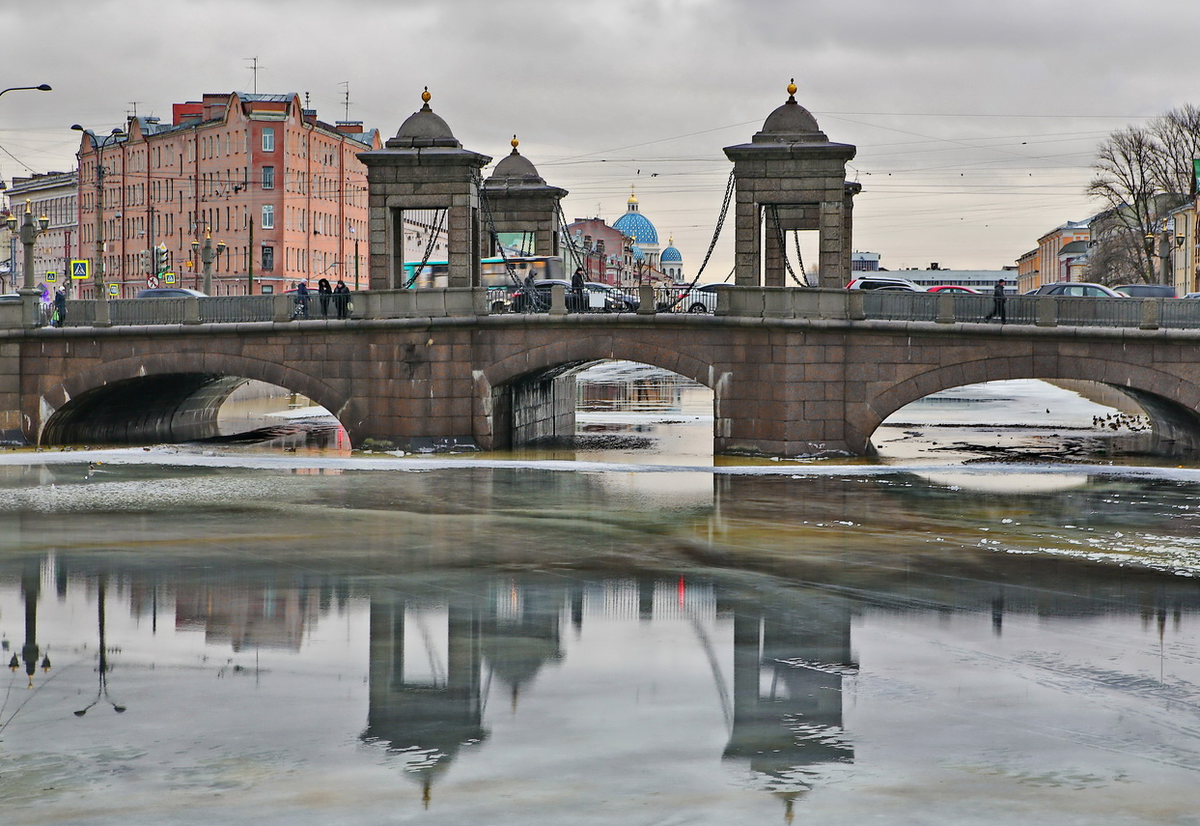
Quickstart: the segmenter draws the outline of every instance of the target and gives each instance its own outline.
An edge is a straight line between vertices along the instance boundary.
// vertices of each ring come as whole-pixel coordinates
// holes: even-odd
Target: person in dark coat
[[[585,277],[582,268],[577,268],[574,273],[571,279],[571,303],[576,312],[582,312],[587,309]]]
[[[332,286],[327,278],[322,277],[318,282],[318,297],[322,317],[329,318],[329,307],[332,294]]]
[[[335,307],[337,318],[341,319],[345,319],[349,317],[350,292],[343,280],[339,279],[336,286],[333,290],[332,296]]]
[[[64,326],[66,317],[66,292],[60,287],[54,295],[53,304],[53,309],[51,321],[52,326]]]
[[[1006,323],[1006,315],[1005,300],[1006,296],[1005,287],[1006,283],[1004,279],[999,279],[996,283],[993,290],[993,309],[984,319],[989,320],[994,317],[998,316],[1002,324]]]

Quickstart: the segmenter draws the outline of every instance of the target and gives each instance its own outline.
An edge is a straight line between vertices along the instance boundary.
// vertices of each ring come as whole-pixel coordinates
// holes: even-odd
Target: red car
[[[946,292],[968,294],[982,294],[980,290],[970,287],[958,285],[935,285],[927,288],[927,292]]]

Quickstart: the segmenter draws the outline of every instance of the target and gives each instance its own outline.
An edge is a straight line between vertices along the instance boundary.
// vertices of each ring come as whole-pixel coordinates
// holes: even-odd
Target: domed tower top
[[[422,94],[423,106],[404,121],[395,137],[388,140],[384,145],[390,148],[442,147],[459,149],[462,144],[456,139],[447,123],[430,108],[429,103],[431,96],[426,86]]]
[[[814,116],[805,108],[796,102],[795,93],[797,89],[793,78],[787,86],[788,99],[768,116],[761,130],[753,136],[752,143],[824,143],[829,141],[827,135],[821,131]]]
[[[506,182],[510,185],[545,185],[545,181],[539,174],[532,162],[520,154],[518,150],[519,142],[515,134],[511,142],[512,152],[498,163],[488,180],[489,184],[495,182]]]

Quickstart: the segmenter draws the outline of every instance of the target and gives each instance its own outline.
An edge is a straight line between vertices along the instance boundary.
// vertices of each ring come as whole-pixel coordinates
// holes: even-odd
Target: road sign
[[[47,271],[45,275],[45,280],[49,283],[53,283],[57,282],[57,271]]]
[[[168,271],[163,273],[163,277],[166,284],[172,285],[176,283],[175,272]]]
[[[119,294],[119,287],[116,283],[108,285],[108,293],[110,297],[117,297]]]
[[[72,279],[77,280],[86,279],[90,277],[90,261],[86,260],[71,260],[71,275]]]
[[[147,287],[152,288],[158,288],[160,283],[158,275],[151,275],[146,278]]]

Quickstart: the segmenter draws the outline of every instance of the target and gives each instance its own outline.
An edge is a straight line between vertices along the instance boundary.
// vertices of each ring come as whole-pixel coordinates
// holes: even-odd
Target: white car
[[[729,285],[722,283],[711,283],[709,284],[699,285],[689,290],[669,288],[666,304],[672,305],[675,312],[700,313],[714,313],[717,307],[718,299],[718,292],[716,288]]]

